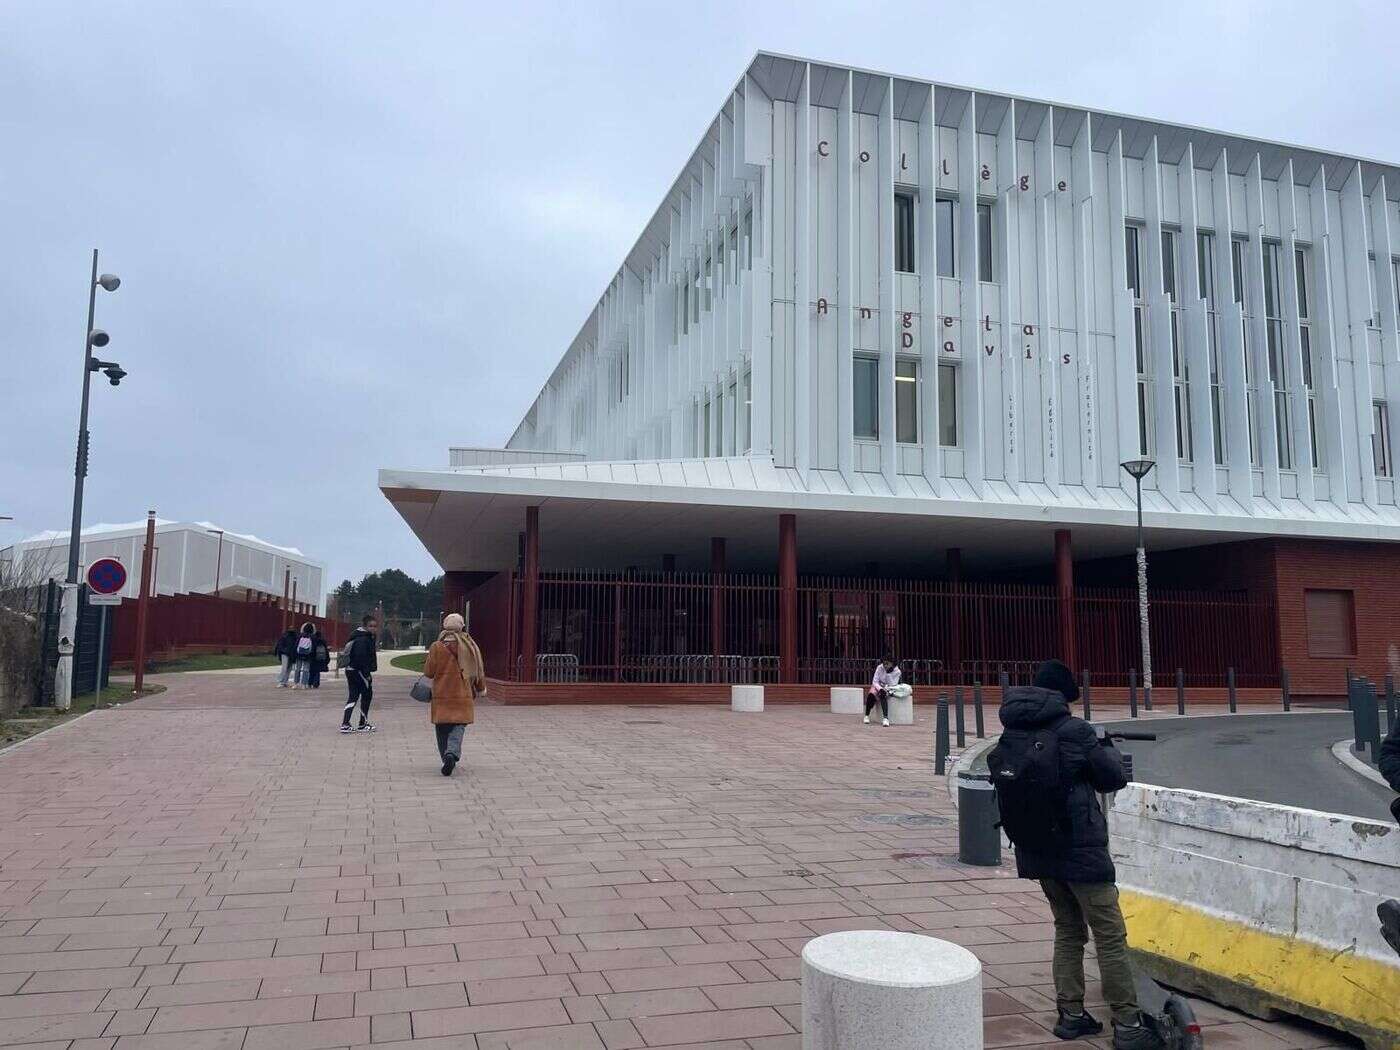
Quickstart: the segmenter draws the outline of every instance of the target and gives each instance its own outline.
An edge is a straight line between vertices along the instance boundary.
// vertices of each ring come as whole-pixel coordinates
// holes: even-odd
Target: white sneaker
[[[868,715],[863,718],[863,723],[867,725],[871,724],[871,720]]]
[[[882,722],[882,727],[890,727],[890,721],[886,717]]]

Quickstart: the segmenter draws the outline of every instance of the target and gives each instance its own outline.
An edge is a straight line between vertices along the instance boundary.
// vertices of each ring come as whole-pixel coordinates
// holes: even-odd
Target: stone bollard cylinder
[[[762,712],[764,708],[764,687],[760,685],[732,685],[731,690],[731,710],[737,712]]]
[[[914,707],[912,693],[908,696],[892,696],[888,697],[889,709],[889,720],[893,726],[914,725]]]
[[[860,687],[831,687],[830,692],[830,698],[831,712],[838,714],[853,714],[858,715],[863,713],[866,691]]]
[[[845,931],[821,936],[809,941],[802,951],[803,1050],[982,1050],[983,1036],[981,963],[968,949],[932,937],[892,931]]]

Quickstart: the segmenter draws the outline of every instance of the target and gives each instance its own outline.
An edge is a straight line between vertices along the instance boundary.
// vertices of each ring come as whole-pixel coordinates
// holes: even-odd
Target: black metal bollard
[[[946,771],[946,765],[949,754],[949,740],[948,699],[946,694],[941,694],[937,702],[935,746],[935,771],[937,775],[944,775]]]
[[[1233,714],[1237,712],[1237,698],[1235,668],[1232,666],[1227,669],[1228,705],[1229,712]]]
[[[985,866],[998,866],[1001,861],[1001,836],[998,826],[1000,815],[995,793],[989,774],[964,771],[958,774],[959,861],[966,864]]]
[[[1285,712],[1291,711],[1291,699],[1290,676],[1289,672],[1286,668],[1281,670],[1281,696],[1283,708]]]
[[[961,748],[966,746],[964,693],[962,686],[958,685],[955,689],[954,700],[954,715],[956,744]]]
[[[1082,674],[1081,696],[1084,712],[1083,716],[1086,721],[1092,721],[1091,678],[1089,669],[1083,669]]]
[[[1397,700],[1393,675],[1387,674],[1384,679],[1386,699],[1387,723],[1387,730],[1392,730],[1396,726],[1397,706]]]
[[[985,736],[985,731],[982,686],[980,680],[973,684],[973,696],[975,731],[977,738],[982,740]]]
[[[1177,711],[1179,715],[1185,715],[1185,687],[1184,670],[1179,667],[1176,670],[1176,683]]]
[[[1138,717],[1137,672],[1135,668],[1129,669],[1129,701],[1130,715],[1133,719]]]

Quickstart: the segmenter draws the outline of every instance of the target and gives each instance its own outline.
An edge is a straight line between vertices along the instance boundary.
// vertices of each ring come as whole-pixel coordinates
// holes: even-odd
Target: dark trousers
[[[465,728],[464,724],[435,724],[434,729],[440,758],[445,761],[449,754],[460,761],[461,755],[461,747]]]
[[[345,675],[348,686],[348,697],[343,716],[343,725],[349,725],[357,702],[360,707],[359,725],[366,725],[368,712],[372,699],[372,675],[352,669],[347,669]]]
[[[873,690],[867,692],[865,702],[865,716],[869,717],[877,700],[881,708],[883,718],[888,719],[889,711],[887,690],[882,689],[877,691]]]
[[[1139,1019],[1139,1010],[1131,967],[1127,955],[1127,937],[1116,886],[1112,883],[1073,883],[1041,878],[1040,883],[1052,910],[1055,932],[1052,969],[1058,1008],[1071,1013],[1082,1012],[1085,995],[1084,951],[1091,932],[1094,940],[1104,997],[1117,1024],[1135,1024]]]

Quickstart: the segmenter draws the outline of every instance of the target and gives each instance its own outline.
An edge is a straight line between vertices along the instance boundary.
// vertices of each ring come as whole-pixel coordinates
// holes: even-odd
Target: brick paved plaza
[[[440,776],[425,709],[406,698],[409,678],[382,678],[375,735],[338,736],[342,683],[331,678],[319,694],[276,691],[265,676],[170,676],[168,693],[73,722],[0,757],[0,1045],[65,1050],[287,1050],[366,1046],[421,1050],[703,1047],[713,1050],[786,1050],[800,1046],[799,950],[812,935],[857,927],[926,932],[967,946],[983,960],[987,1046],[1068,1046],[1052,1038],[1049,913],[1035,887],[1008,874],[959,866],[953,808],[932,769],[928,706],[914,728],[863,728],[859,720],[792,705],[745,717],[717,708],[481,706],[456,777]],[[1247,1020],[1201,1003],[1210,1048],[1333,1046],[1326,1032]]]

